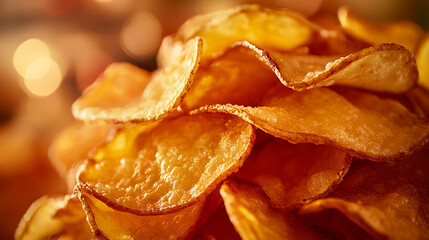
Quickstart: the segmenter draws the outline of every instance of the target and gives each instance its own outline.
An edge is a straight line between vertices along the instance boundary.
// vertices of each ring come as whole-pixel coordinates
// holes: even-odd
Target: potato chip
[[[239,169],[250,152],[254,141],[254,130],[251,125],[231,115],[206,113],[189,116],[184,116],[170,120],[165,120],[151,130],[138,135],[133,143],[135,151],[128,152],[125,156],[110,158],[97,162],[93,160],[88,162],[82,167],[78,177],[78,183],[84,191],[91,194],[104,202],[109,206],[119,210],[142,215],[150,215],[176,211],[192,204],[209,194],[222,181],[229,175]]]
[[[429,193],[428,189],[429,181],[428,173],[429,169],[427,162],[429,155],[429,151],[424,151],[416,154],[409,159],[392,163],[375,163],[362,160],[352,165],[350,172],[336,190],[326,199],[320,199],[305,206],[300,210],[303,214],[320,212],[329,209],[334,209],[338,210],[374,237],[381,237],[389,239],[429,239],[429,202],[427,197]]]
[[[226,209],[230,219],[237,231],[243,240],[258,239],[321,239],[321,235],[304,225],[295,215],[289,212],[281,212],[271,207],[269,201],[261,190],[257,187],[244,184],[233,181],[226,181],[221,188],[221,194],[224,201]]]
[[[419,47],[416,55],[416,59],[420,77],[419,80],[419,84],[429,89],[429,66],[428,68],[429,62],[429,35],[427,35],[421,43]]]
[[[237,45],[247,48],[255,53],[266,65],[270,67],[280,80],[282,84],[295,90],[302,90],[322,86],[328,86],[333,84],[357,87],[370,90],[397,93],[402,93],[408,91],[416,84],[418,77],[417,67],[412,53],[398,44],[380,44],[349,55],[344,57],[334,56],[324,56],[283,53],[272,51],[266,51],[254,45],[247,42],[242,42]]]
[[[106,125],[94,125],[78,123],[74,123],[66,128],[58,135],[49,148],[49,157],[52,163],[60,175],[60,176],[64,176],[70,191],[74,188],[76,181],[76,172],[78,167],[88,155],[92,149],[104,141],[105,141],[108,136],[113,134],[115,130],[112,126]]]
[[[140,216],[129,213],[116,210],[109,207],[101,201],[90,195],[82,194],[80,197],[87,215],[87,220],[90,225],[94,235],[99,239],[108,239],[112,240],[119,239],[180,239],[190,235],[195,225],[197,225],[204,208],[204,201],[200,201],[194,204],[176,212],[163,215],[145,216]]]
[[[291,50],[309,43],[312,39],[313,35],[317,33],[315,26],[301,15],[297,13],[284,9],[274,9],[266,8],[256,5],[243,5],[231,9],[194,17],[181,26],[176,35],[176,39],[181,40],[187,40],[193,37],[198,36],[202,37],[204,43],[203,48],[202,59],[206,59],[215,56],[223,51],[232,44],[237,41],[249,41],[265,49],[275,49],[281,51]]]
[[[37,200],[32,204],[23,217],[15,233],[15,240],[36,239],[47,239],[63,237],[69,237],[73,239],[90,239],[91,233],[89,228],[85,221],[85,217],[79,201],[75,195],[68,195],[64,197],[49,197],[45,196]]]
[[[176,60],[164,68],[158,70],[151,75],[143,70],[127,64],[117,64],[111,65],[99,79],[73,104],[72,109],[74,117],[78,119],[87,121],[102,120],[110,122],[152,122],[166,117],[170,112],[174,111],[181,102],[189,89],[199,64],[202,43],[201,39],[197,37],[190,40],[183,46],[180,56],[176,56]]]
[[[424,33],[420,26],[413,22],[409,21],[402,21],[379,24],[373,24],[363,19],[346,7],[341,7],[338,11],[338,18],[343,28],[351,35],[366,42],[374,44],[388,42],[393,42],[404,46],[411,51],[415,51]]]
[[[244,105],[253,105],[259,102],[264,93],[273,86],[279,83],[278,79],[272,71],[255,56],[253,52],[246,48],[239,47],[229,49],[223,54],[209,63],[203,64],[197,72],[192,86],[189,92],[184,99],[181,108],[187,110],[209,104],[218,103],[223,104],[228,103]]]
[[[387,98],[381,98],[375,95],[351,89],[343,89],[339,92],[326,88],[316,88],[300,92],[293,91],[286,88],[277,88],[267,95],[259,107],[248,107],[233,105],[213,105],[204,107],[192,112],[222,112],[234,114],[268,133],[293,143],[309,143],[333,145],[343,150],[351,155],[376,161],[389,161],[407,157],[425,145],[428,141],[429,129],[428,121],[412,113],[399,103]]]
[[[267,195],[274,207],[284,210],[292,209],[300,207],[310,201],[324,197],[336,187],[341,181],[347,172],[351,162],[351,157],[345,153],[335,148],[322,145],[318,146],[311,144],[298,144],[294,145],[280,139],[276,139],[265,145],[260,152],[258,152],[254,158],[248,158],[239,173],[239,177],[244,177],[257,183]]]

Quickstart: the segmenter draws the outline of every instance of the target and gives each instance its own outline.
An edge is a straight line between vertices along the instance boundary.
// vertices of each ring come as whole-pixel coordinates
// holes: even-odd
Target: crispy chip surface
[[[200,201],[195,204],[176,212],[163,215],[147,216],[140,216],[110,208],[101,201],[87,194],[82,194],[80,197],[87,215],[87,220],[93,232],[94,236],[100,239],[109,239],[113,240],[118,239],[181,239],[189,235],[200,219],[205,201]]]
[[[311,213],[323,211],[329,209],[335,209],[340,211],[347,217],[365,230],[374,237],[381,237],[391,239],[427,239],[429,236],[429,218],[428,189],[429,179],[428,174],[429,170],[427,162],[429,158],[429,151],[424,151],[416,154],[409,159],[392,163],[375,163],[362,160],[354,165],[353,164],[349,174],[340,185],[328,198],[318,200],[305,206],[301,210],[302,213]]]
[[[159,120],[167,116],[170,112],[174,111],[181,102],[188,91],[193,80],[196,71],[199,65],[202,43],[201,39],[197,37],[190,40],[183,46],[180,53],[171,64],[160,69],[150,75],[143,70],[131,67],[127,64],[116,64],[109,67],[101,77],[73,104],[72,109],[74,117],[78,119],[87,121],[102,120],[112,122],[149,122]]]
[[[285,9],[272,9],[266,8],[256,5],[245,5],[227,10],[194,17],[189,20],[178,30],[176,38],[180,40],[186,40],[198,35],[204,40],[202,58],[212,57],[220,53],[233,43],[237,41],[249,41],[264,48],[283,50],[290,50],[298,47],[310,42],[316,31],[315,27],[307,20],[299,14]]]
[[[32,239],[50,239],[56,237],[60,237],[85,240],[86,239],[90,239],[91,234],[89,228],[86,224],[83,211],[80,203],[76,196],[68,195],[64,197],[49,197],[45,196],[35,201],[27,211],[21,220],[15,234],[15,239],[19,240]]]
[[[239,177],[245,177],[257,183],[262,189],[275,207],[283,210],[297,208],[308,202],[325,196],[335,188],[341,181],[347,172],[351,162],[351,157],[345,153],[333,147],[328,147],[322,145],[318,146],[311,144],[291,144],[286,141],[280,139],[276,139],[267,144],[252,158],[248,158],[239,173]]]
[[[214,188],[230,174],[238,170],[250,152],[254,139],[254,130],[251,125],[231,115],[206,113],[190,116],[186,116],[164,121],[150,131],[139,134],[133,144],[136,151],[123,157],[111,158],[99,162],[89,161],[82,168],[78,177],[81,188],[114,208],[142,215],[149,215],[178,210],[209,194]]]
[[[409,21],[393,22],[381,24],[373,24],[363,19],[346,7],[341,7],[338,11],[338,18],[342,26],[348,33],[357,38],[373,44],[389,42],[393,42],[404,46],[411,51],[415,51],[424,33],[420,26],[413,22]]]
[[[350,89],[343,89],[339,92],[326,88],[317,88],[300,92],[296,92],[285,88],[277,88],[270,92],[262,102],[260,107],[248,107],[233,105],[214,105],[204,107],[194,112],[204,111],[215,112],[226,112],[239,116],[246,121],[251,123],[264,131],[277,137],[282,138],[294,143],[309,143],[334,145],[352,155],[377,161],[388,161],[407,157],[419,149],[428,141],[429,127],[428,121],[410,112],[398,102],[385,98],[381,98],[372,94]]]
[[[243,240],[264,239],[320,239],[321,236],[306,226],[294,215],[288,212],[281,212],[272,208],[269,201],[261,190],[257,187],[239,183],[232,181],[226,181],[221,188],[221,195],[224,200],[226,209],[230,219],[237,231]]]

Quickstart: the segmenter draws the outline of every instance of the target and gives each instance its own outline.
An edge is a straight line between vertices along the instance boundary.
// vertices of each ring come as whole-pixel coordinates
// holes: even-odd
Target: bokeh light
[[[62,76],[61,71],[58,65],[55,61],[50,58],[41,58],[34,61],[27,69],[24,79],[24,85],[29,93],[35,96],[42,97],[47,96],[51,94],[59,87],[62,80]],[[47,69],[46,71],[42,71],[45,69]]]
[[[156,52],[161,42],[162,34],[162,29],[160,21],[152,14],[146,11],[139,11],[129,18],[122,28],[120,36],[120,40],[121,46],[126,53],[131,56],[136,58],[145,59],[151,58]]]
[[[35,61],[42,58],[51,58],[51,53],[46,43],[38,39],[33,38],[25,41],[19,45],[14,54],[13,59],[13,63],[16,70],[22,77],[25,77],[26,72],[30,65]],[[43,71],[43,69],[40,70]]]

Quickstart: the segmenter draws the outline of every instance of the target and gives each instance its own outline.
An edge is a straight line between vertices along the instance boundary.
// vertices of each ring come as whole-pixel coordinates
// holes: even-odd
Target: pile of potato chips
[[[186,22],[175,35],[164,38],[158,54],[159,69],[151,73],[127,63],[113,63],[72,106],[73,116],[82,122],[69,127],[52,144],[49,154],[54,165],[68,183],[70,194],[62,197],[42,197],[29,208],[16,231],[16,239],[88,239],[94,237],[100,239],[380,239],[429,239],[429,120],[429,92],[424,86],[429,86],[429,39],[417,25],[408,21],[377,25],[367,22],[346,8],[340,8],[337,18],[320,16],[309,19],[285,9],[272,9],[254,5],[245,5],[233,9],[194,17]]]

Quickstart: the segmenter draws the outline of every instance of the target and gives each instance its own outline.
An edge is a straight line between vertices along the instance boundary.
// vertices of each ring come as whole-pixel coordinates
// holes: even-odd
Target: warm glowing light
[[[149,58],[153,56],[158,48],[160,44],[162,36],[162,29],[160,21],[153,15],[150,12],[140,11],[135,14],[127,21],[123,27],[120,35],[120,39],[121,45],[124,51],[131,56],[141,58]]]
[[[41,40],[32,38],[27,40],[20,45],[16,50],[14,54],[13,61],[14,66],[17,72],[23,77],[25,77],[25,74],[29,66],[35,61],[42,58],[51,58],[51,53],[47,45]]]
[[[25,87],[32,95],[42,97],[47,96],[54,92],[59,86],[62,80],[62,76],[61,71],[58,65],[55,61],[50,58],[40,58],[33,62],[27,69],[24,76],[24,83]]]
[[[94,0],[97,2],[104,3],[111,2],[114,0]]]

